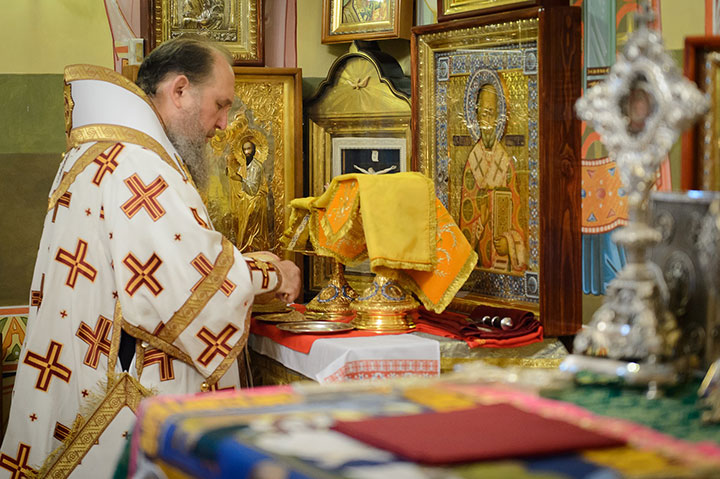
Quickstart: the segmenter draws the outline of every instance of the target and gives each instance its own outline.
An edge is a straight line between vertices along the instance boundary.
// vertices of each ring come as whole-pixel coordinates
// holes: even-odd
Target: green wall
[[[63,85],[62,76],[57,74],[0,75],[0,103],[2,110],[0,117],[0,209],[0,306],[27,304],[32,274],[43,222],[47,206],[47,196],[65,145],[63,110]]]

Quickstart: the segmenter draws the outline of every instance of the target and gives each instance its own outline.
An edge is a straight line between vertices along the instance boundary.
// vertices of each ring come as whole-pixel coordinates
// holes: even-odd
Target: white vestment
[[[72,66],[66,69],[66,103],[70,121],[69,147],[54,182],[32,282],[31,306],[25,339],[18,364],[9,424],[0,452],[0,477],[19,477],[40,469],[54,450],[52,477],[111,477],[134,419],[134,408],[144,394],[185,393],[240,387],[237,359],[247,341],[250,309],[255,295],[273,291],[280,282],[275,265],[241,255],[221,234],[213,230],[206,210],[150,102],[136,86],[110,70],[86,66]],[[118,356],[121,328],[137,340],[129,374],[123,374]]]

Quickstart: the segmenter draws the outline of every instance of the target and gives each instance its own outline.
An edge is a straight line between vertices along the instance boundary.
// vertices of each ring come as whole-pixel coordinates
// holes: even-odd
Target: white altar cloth
[[[302,353],[281,345],[266,337],[250,334],[249,347],[256,352],[274,359],[288,368],[320,383],[362,379],[370,379],[405,376],[436,376],[440,374],[440,347],[438,341],[409,334],[346,338],[323,338],[315,341],[309,353]]]

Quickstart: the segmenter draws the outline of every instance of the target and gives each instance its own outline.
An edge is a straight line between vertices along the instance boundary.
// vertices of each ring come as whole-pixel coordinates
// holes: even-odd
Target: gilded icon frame
[[[354,141],[358,146],[372,149],[384,143],[397,148],[398,142],[404,142],[404,156],[401,160],[401,169],[409,169],[411,162],[412,141],[411,124],[411,107],[409,95],[409,83],[396,61],[380,52],[360,50],[340,56],[330,68],[326,78],[304,105],[307,133],[307,196],[319,196],[334,176],[341,173],[333,164],[338,163],[333,146],[333,140]],[[307,259],[306,290],[316,292],[326,286],[331,274],[331,259],[321,257],[311,257]],[[362,272],[358,267],[345,273],[346,280],[358,291],[373,279],[368,272]]]
[[[450,20],[503,11],[533,6],[542,6],[567,5],[569,2],[562,0],[437,0],[438,21],[442,22]]]
[[[580,161],[580,123],[572,108],[580,93],[580,9],[575,7],[531,8],[413,28],[412,42],[413,167],[435,180],[436,193],[478,252],[478,265],[450,307],[468,312],[480,303],[532,311],[542,320],[547,335],[574,334],[581,326]],[[485,89],[495,93],[494,125],[485,128],[492,147],[482,146],[480,117],[475,117],[481,93]],[[490,162],[497,162],[498,184],[489,182]],[[493,225],[501,225],[502,234],[493,233]],[[507,205],[501,216],[494,205]]]
[[[342,43],[358,40],[371,40],[409,38],[413,20],[413,0],[380,0],[378,8],[370,12],[358,11],[355,7],[355,0],[323,0],[322,35],[321,40],[323,44]]]
[[[198,11],[186,11],[187,16],[182,16],[182,0],[150,0],[152,4],[148,43],[151,50],[161,43],[182,34],[195,34],[204,36],[226,48],[232,54],[234,65],[260,66],[264,65],[264,49],[263,0],[227,0],[221,4],[213,2],[209,9]]]
[[[690,128],[683,134],[681,155],[682,161],[681,187],[685,190],[695,189],[702,190],[720,190],[720,150],[718,146],[720,139],[720,36],[692,36],[685,38],[684,51],[684,75],[697,84],[698,88],[710,97],[711,105],[710,109],[703,119]]]
[[[248,138],[252,138],[263,166],[264,183],[267,188],[266,206],[269,247],[262,247],[288,259],[296,259],[294,253],[285,252],[279,241],[288,223],[290,214],[289,201],[302,195],[302,83],[301,68],[234,67],[236,100],[230,112],[227,129],[218,132],[208,145],[208,182],[204,185],[198,185],[215,227],[240,248],[245,242],[240,237],[238,224],[243,218],[232,209],[239,206],[241,183],[232,178],[234,170],[240,165],[242,144]]]

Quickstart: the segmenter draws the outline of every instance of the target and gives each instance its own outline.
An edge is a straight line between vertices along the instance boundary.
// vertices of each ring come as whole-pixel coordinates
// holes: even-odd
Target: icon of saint
[[[507,272],[523,272],[527,266],[527,252],[525,244],[525,235],[518,220],[521,203],[516,181],[515,163],[502,144],[497,132],[498,110],[498,91],[492,83],[486,83],[480,87],[477,103],[477,119],[480,133],[480,137],[468,156],[463,172],[459,224],[463,232],[479,256],[478,265],[482,268]]]
[[[262,159],[258,158],[256,146],[252,139],[246,136],[240,142],[243,159],[239,161],[240,165],[237,170],[229,172],[229,177],[236,186],[232,189],[234,210],[238,219],[237,234],[237,246],[240,251],[263,251],[271,249],[268,225],[268,187],[264,172]]]
[[[627,131],[632,135],[638,135],[645,129],[647,120],[654,110],[652,96],[642,87],[640,82],[636,82],[636,84],[631,88],[626,100],[626,104],[623,109],[626,117]]]

